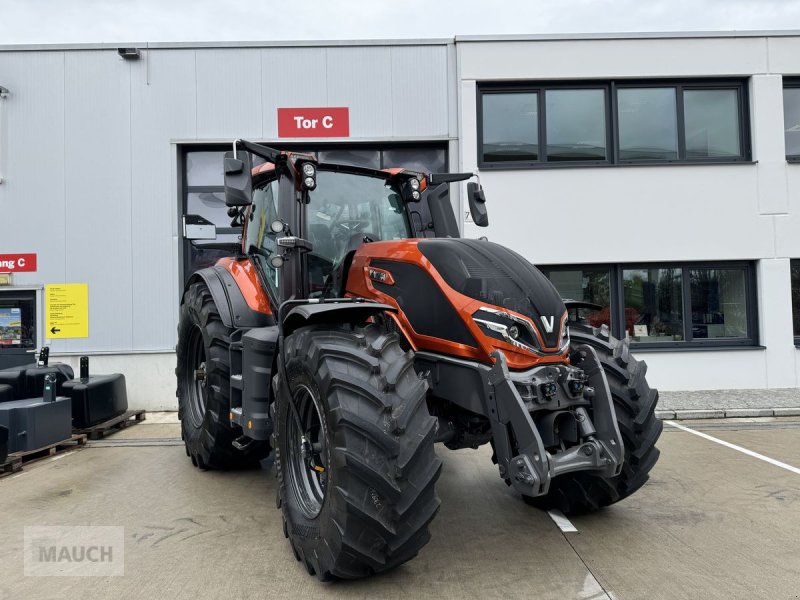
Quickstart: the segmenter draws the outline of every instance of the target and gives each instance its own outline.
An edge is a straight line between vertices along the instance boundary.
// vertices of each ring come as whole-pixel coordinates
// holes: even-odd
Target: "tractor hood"
[[[485,302],[489,305],[517,312],[532,319],[537,326],[547,346],[556,347],[560,346],[561,320],[566,310],[565,304],[554,286],[538,269],[516,252],[497,244],[480,240],[444,238],[424,240],[418,243],[419,250],[431,263],[450,287],[461,294]]]

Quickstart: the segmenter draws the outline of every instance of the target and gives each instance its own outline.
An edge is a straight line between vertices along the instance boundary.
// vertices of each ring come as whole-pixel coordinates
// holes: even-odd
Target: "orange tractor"
[[[433,447],[438,442],[452,450],[491,444],[501,478],[532,505],[570,513],[592,511],[627,497],[644,484],[659,455],[655,444],[662,426],[654,414],[658,394],[645,382],[646,365],[631,357],[627,343],[568,316],[586,305],[563,300],[550,282],[521,255],[489,241],[461,239],[449,196],[449,183],[471,179],[473,174],[424,174],[400,169],[378,170],[318,162],[315,155],[283,152],[239,139],[225,158],[225,197],[235,224],[243,226],[242,245],[231,250],[235,255],[190,276],[180,308],[177,377],[182,434],[191,462],[201,469],[231,469],[256,464],[273,451],[285,533],[298,560],[321,579],[358,578],[389,569],[413,558],[431,537],[428,528],[440,505],[434,488],[442,465]],[[478,183],[467,183],[470,210],[476,225],[488,224],[483,191]],[[252,154],[267,161],[252,169]]]

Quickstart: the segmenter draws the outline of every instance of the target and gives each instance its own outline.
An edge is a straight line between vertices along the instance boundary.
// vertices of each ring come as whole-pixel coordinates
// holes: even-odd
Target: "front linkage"
[[[547,494],[553,477],[576,471],[595,471],[606,478],[620,474],[624,459],[624,446],[617,422],[612,396],[601,363],[594,349],[586,345],[576,347],[572,355],[572,366],[540,367],[522,374],[509,372],[505,357],[499,350],[492,353],[496,364],[489,370],[485,412],[491,423],[496,460],[501,476],[523,495],[533,497]],[[524,400],[519,389],[544,390],[547,394],[544,402],[557,409],[544,414],[537,427],[531,415],[531,408],[537,402],[532,399]],[[554,453],[548,452],[543,438],[557,437],[560,433],[582,442]],[[584,406],[576,406],[569,396],[591,399],[592,419]],[[572,410],[557,411],[571,405]],[[570,435],[569,430],[574,424],[575,430]],[[559,432],[559,420],[564,431]],[[548,440],[548,446],[555,440]]]

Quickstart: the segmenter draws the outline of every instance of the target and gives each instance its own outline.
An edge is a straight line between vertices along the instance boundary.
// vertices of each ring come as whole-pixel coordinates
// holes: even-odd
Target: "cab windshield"
[[[310,192],[306,215],[308,236],[314,247],[308,255],[308,271],[310,279],[310,290],[312,294],[336,295],[335,286],[331,286],[333,277],[340,277],[333,272],[343,264],[345,256],[364,242],[384,240],[405,239],[412,236],[403,201],[398,191],[383,178],[345,172],[327,171],[323,168],[318,172],[316,189]]]

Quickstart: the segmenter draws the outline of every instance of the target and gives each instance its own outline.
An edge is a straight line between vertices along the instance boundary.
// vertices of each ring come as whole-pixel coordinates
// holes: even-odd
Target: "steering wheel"
[[[344,281],[347,275],[344,271],[344,264],[349,254],[357,249],[363,242],[365,237],[369,237],[368,241],[380,241],[379,237],[368,232],[363,234],[355,233],[352,234],[349,242],[345,247],[343,254],[335,259],[331,270],[324,283],[322,295],[327,297],[335,287],[341,285]]]

